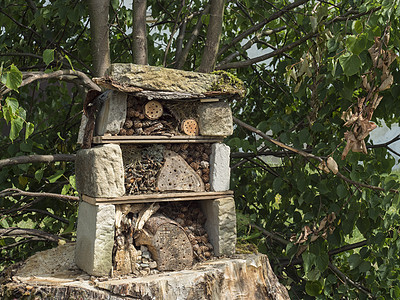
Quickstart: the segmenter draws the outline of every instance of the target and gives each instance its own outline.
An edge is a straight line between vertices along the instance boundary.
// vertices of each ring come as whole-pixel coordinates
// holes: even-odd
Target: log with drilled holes
[[[140,233],[135,235],[135,242],[137,246],[143,245],[147,246],[158,266],[158,270],[163,271],[173,270],[174,271],[186,269],[191,267],[193,263],[193,249],[190,241],[183,228],[176,222],[160,214],[154,214],[146,223]]]

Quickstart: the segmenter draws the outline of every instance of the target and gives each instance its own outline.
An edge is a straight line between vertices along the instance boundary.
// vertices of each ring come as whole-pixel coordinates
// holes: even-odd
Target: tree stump
[[[135,241],[137,246],[146,245],[151,253],[153,259],[157,262],[158,270],[163,271],[171,270],[172,271],[182,270],[191,267],[193,263],[193,248],[183,228],[176,222],[160,214],[155,214],[146,222],[143,229],[139,234],[135,236]]]

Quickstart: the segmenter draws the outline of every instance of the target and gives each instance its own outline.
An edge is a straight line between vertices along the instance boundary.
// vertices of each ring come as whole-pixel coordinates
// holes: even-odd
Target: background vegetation
[[[73,155],[78,149],[76,141],[86,90],[97,87],[88,79],[101,75],[110,62],[133,62],[207,72],[227,69],[245,82],[247,94],[244,100],[232,103],[237,127],[234,135],[226,140],[232,150],[232,184],[238,209],[239,249],[243,251],[259,251],[268,255],[278,277],[288,288],[293,299],[400,299],[399,179],[391,170],[394,164],[391,146],[400,136],[381,145],[363,144],[370,130],[383,120],[389,125],[398,121],[400,113],[398,101],[400,91],[398,54],[400,44],[399,23],[400,9],[398,0],[289,1],[245,0],[210,1],[190,0],[171,1],[157,0],[135,0],[134,4],[120,1],[0,0],[0,103],[1,107],[0,168],[0,268],[28,257],[36,251],[55,246],[57,242],[74,240],[78,198],[75,189]],[[276,157],[278,161],[266,159],[266,155]],[[148,11],[148,17],[143,19],[143,11]]]

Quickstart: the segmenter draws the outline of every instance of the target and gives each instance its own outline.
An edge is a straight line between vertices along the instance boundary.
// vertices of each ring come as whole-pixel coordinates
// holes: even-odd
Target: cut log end
[[[159,119],[163,114],[163,107],[160,102],[153,100],[152,101],[148,101],[145,105],[144,109],[145,113],[145,115],[148,119],[153,120]]]
[[[181,122],[181,129],[184,134],[191,136],[195,136],[199,134],[199,127],[197,121],[193,119],[187,119]]]

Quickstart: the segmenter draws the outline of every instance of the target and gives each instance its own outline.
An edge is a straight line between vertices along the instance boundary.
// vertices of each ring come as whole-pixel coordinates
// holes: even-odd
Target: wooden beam
[[[200,136],[188,136],[173,136],[172,137],[166,136],[97,136],[93,137],[93,143],[97,144],[112,143],[124,144],[125,143],[147,144],[160,143],[215,143],[223,141],[224,137]]]
[[[173,193],[147,194],[131,195],[119,197],[109,198],[101,198],[91,197],[86,195],[82,195],[82,200],[93,205],[104,204],[124,204],[137,203],[160,202],[187,201],[212,200],[218,199],[226,197],[233,197],[233,191],[225,191],[223,192],[191,192]]]

